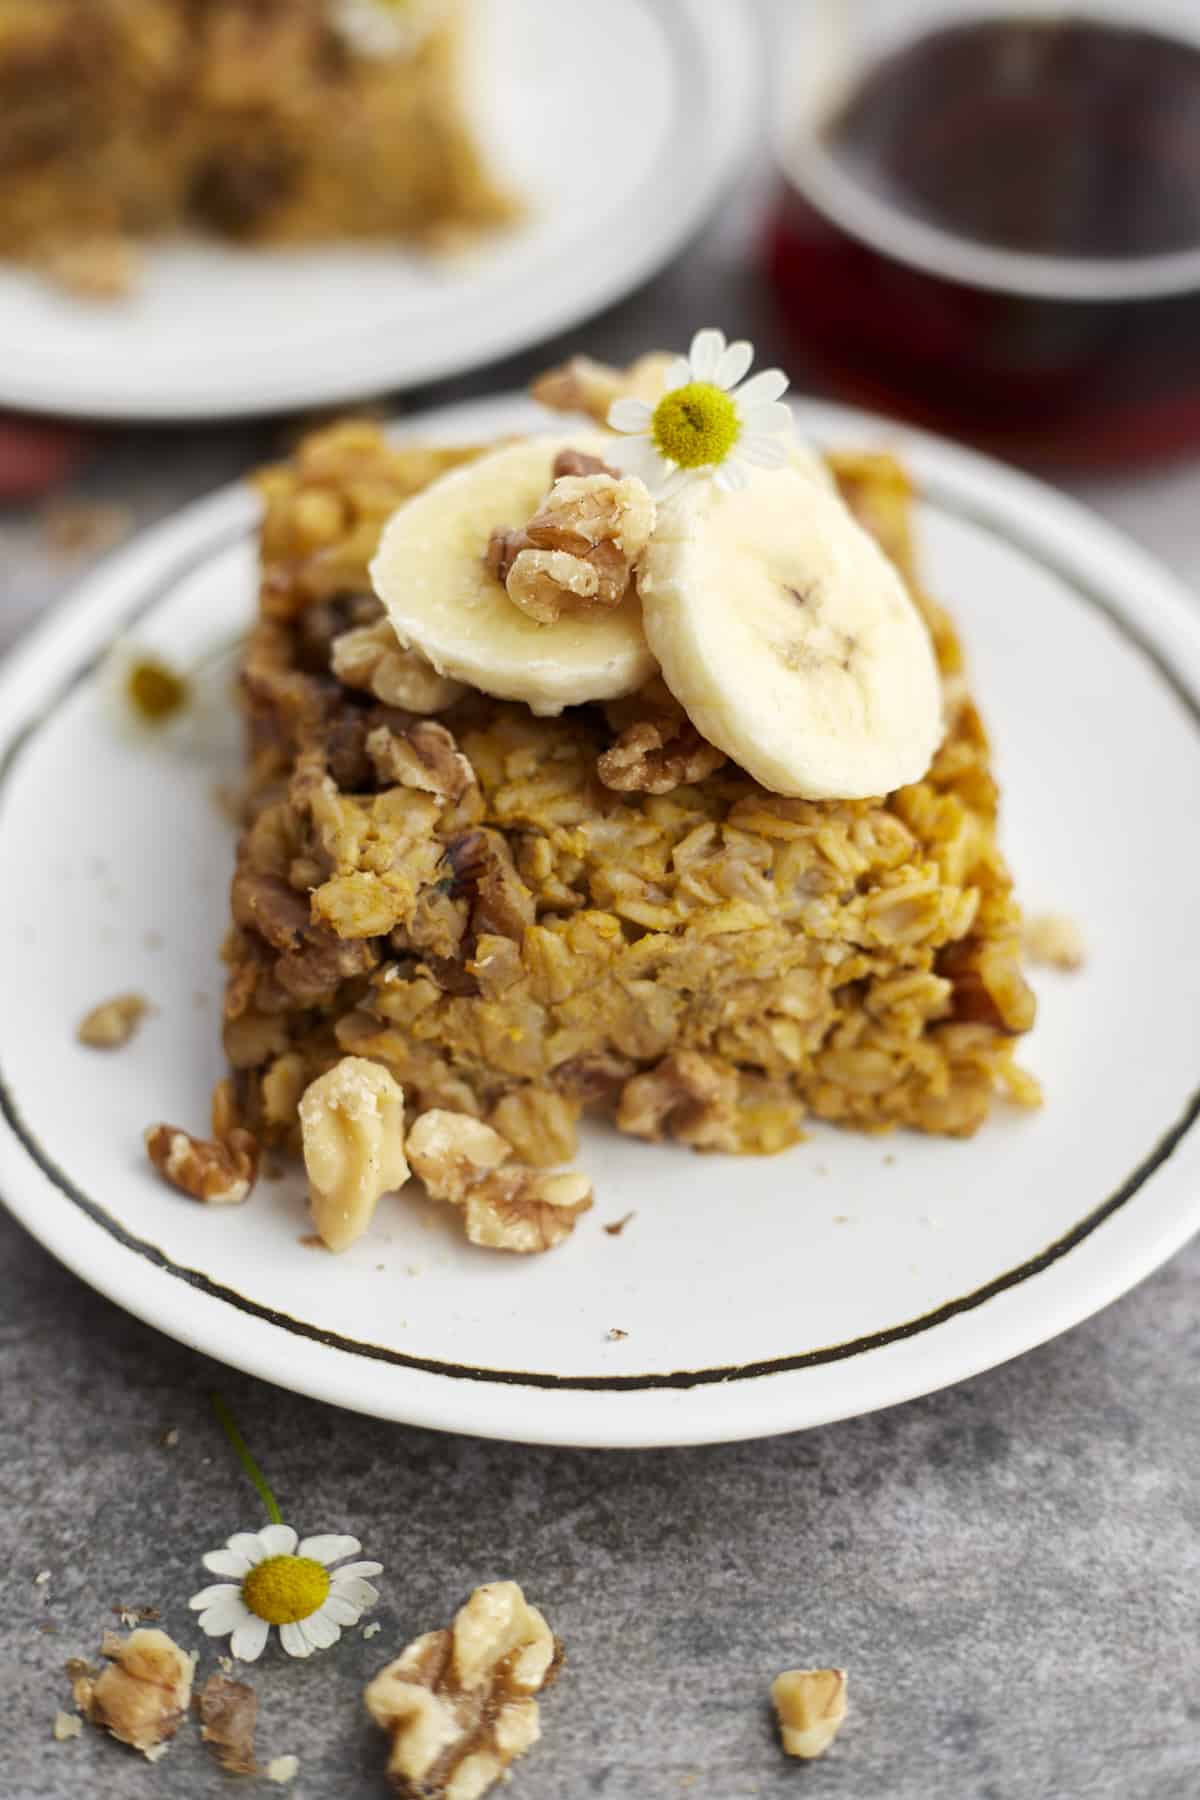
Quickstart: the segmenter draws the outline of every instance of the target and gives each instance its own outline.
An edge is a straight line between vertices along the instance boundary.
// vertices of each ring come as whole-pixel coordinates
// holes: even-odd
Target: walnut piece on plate
[[[676,359],[668,352],[649,352],[623,369],[604,364],[583,356],[577,356],[543,374],[531,386],[531,394],[540,404],[554,411],[587,413],[597,424],[606,425],[612,403],[628,395],[652,403],[661,397],[668,370]]]
[[[632,1077],[622,1090],[617,1116],[618,1127],[629,1134],[657,1141],[668,1135],[697,1149],[733,1150],[738,1147],[737,1118],[737,1075],[732,1066],[688,1049],[669,1054],[653,1069]]]
[[[571,1234],[579,1217],[592,1206],[592,1189],[586,1177],[575,1171],[552,1173],[510,1162],[512,1147],[496,1130],[471,1116],[433,1108],[420,1116],[410,1131],[407,1148],[413,1171],[423,1181],[431,1197],[461,1207],[468,1241],[483,1247],[530,1255],[553,1248]]]
[[[847,1704],[847,1674],[841,1669],[793,1670],[781,1673],[772,1684],[771,1693],[778,1720],[783,1748],[788,1755],[804,1759],[813,1759],[823,1754],[834,1740],[846,1716]]]
[[[1025,922],[1022,935],[1023,947],[1031,961],[1070,972],[1080,969],[1087,958],[1083,934],[1078,922],[1065,915],[1048,913],[1031,916]]]
[[[344,1250],[367,1230],[381,1195],[405,1184],[410,1172],[404,1149],[404,1092],[384,1066],[361,1057],[346,1056],[306,1088],[299,1105],[303,1153],[310,1184],[310,1204],[318,1233],[330,1250]]]
[[[89,1720],[122,1742],[150,1756],[175,1734],[190,1705],[194,1662],[162,1630],[141,1628],[124,1637],[105,1631],[100,1650],[110,1665],[97,1675],[78,1673],[73,1684],[74,1699]]]
[[[541,1613],[529,1604],[515,1581],[479,1586],[460,1610],[451,1627],[418,1637],[366,1687],[364,1699],[371,1717],[391,1735],[388,1777],[401,1800],[477,1800],[504,1776],[509,1765],[531,1748],[541,1735],[536,1695],[555,1680],[562,1663],[562,1650]]]
[[[146,1129],[144,1140],[149,1160],[167,1182],[199,1201],[212,1205],[233,1205],[245,1202],[257,1179],[260,1145],[250,1132],[235,1126],[224,1139],[201,1140],[177,1127],[161,1123]]]
[[[102,1049],[121,1048],[133,1038],[147,1010],[147,1001],[136,992],[116,996],[93,1007],[79,1023],[76,1034],[79,1042],[91,1048]]]

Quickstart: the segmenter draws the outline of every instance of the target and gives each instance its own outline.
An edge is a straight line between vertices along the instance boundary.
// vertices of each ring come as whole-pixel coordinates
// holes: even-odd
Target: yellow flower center
[[[330,1591],[330,1577],[325,1567],[315,1559],[290,1555],[276,1555],[257,1564],[243,1580],[241,1594],[246,1606],[259,1617],[273,1625],[292,1623],[308,1618],[320,1608]]]
[[[129,671],[126,685],[128,702],[142,722],[156,725],[161,724],[185,707],[189,698],[188,683],[164,664],[148,658],[140,658]]]
[[[694,469],[722,463],[739,440],[741,426],[736,406],[728,393],[709,383],[694,381],[667,394],[658,404],[653,414],[651,428],[652,441],[661,456],[683,469]]]

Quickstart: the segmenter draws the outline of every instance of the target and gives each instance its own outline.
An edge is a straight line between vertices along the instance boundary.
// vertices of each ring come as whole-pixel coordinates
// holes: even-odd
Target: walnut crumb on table
[[[258,1702],[256,1691],[249,1684],[229,1679],[225,1673],[214,1673],[207,1680],[197,1699],[202,1738],[221,1767],[231,1774],[252,1775],[259,1771],[254,1749]]]
[[[823,1754],[833,1742],[846,1716],[847,1704],[847,1674],[843,1669],[787,1670],[772,1682],[771,1695],[777,1716],[783,1749],[788,1755],[803,1759],[813,1759]]]
[[[280,1785],[285,1785],[291,1782],[297,1774],[300,1766],[299,1760],[294,1754],[286,1754],[271,1759],[266,1766],[266,1774],[269,1780]]]
[[[391,1737],[388,1775],[399,1800],[478,1800],[497,1782],[505,1779],[509,1765],[533,1746],[541,1735],[536,1695],[554,1681],[562,1664],[562,1649],[541,1613],[529,1604],[515,1581],[480,1586],[459,1611],[451,1627],[418,1637],[366,1687],[364,1698],[369,1714]]]
[[[54,1740],[64,1742],[81,1735],[83,1722],[81,1716],[59,1709],[56,1713],[52,1728]]]
[[[67,1665],[73,1679],[73,1698],[94,1725],[155,1761],[186,1716],[190,1704],[194,1663],[165,1632],[155,1629],[137,1629],[127,1639],[109,1631],[104,1633],[100,1651],[109,1664],[98,1676],[77,1660]]]

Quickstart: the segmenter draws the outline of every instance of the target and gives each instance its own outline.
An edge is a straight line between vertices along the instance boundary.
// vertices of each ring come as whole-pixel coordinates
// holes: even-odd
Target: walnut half
[[[609,704],[605,710],[610,727],[618,733],[613,745],[598,758],[597,773],[602,783],[614,791],[664,794],[707,777],[725,764],[726,756],[701,736],[659,676],[636,694]]]
[[[777,1715],[783,1748],[788,1755],[804,1759],[813,1759],[823,1754],[834,1740],[846,1716],[847,1704],[847,1674],[843,1669],[787,1670],[772,1683],[771,1696]]]
[[[332,666],[334,675],[347,686],[368,691],[385,705],[421,714],[437,713],[449,707],[467,691],[465,685],[440,674],[418,650],[402,648],[387,618],[344,632],[332,644]]]
[[[451,1627],[418,1637],[366,1687],[364,1699],[370,1715],[392,1738],[387,1774],[400,1800],[479,1800],[540,1737],[539,1707],[534,1697],[557,1677],[563,1653],[541,1612],[529,1605],[515,1581],[480,1586],[460,1610]]]
[[[404,1091],[382,1065],[361,1057],[347,1056],[308,1086],[299,1103],[303,1153],[310,1184],[310,1204],[318,1233],[330,1250],[344,1250],[367,1230],[381,1195],[406,1183],[410,1172],[404,1149]]]
[[[656,524],[656,507],[645,484],[638,477],[622,477],[603,470],[591,473],[556,476],[548,495],[522,532],[494,531],[485,557],[489,567],[504,582],[511,601],[540,623],[554,623],[564,611],[616,608],[625,596],[635,563],[645,549]]]
[[[97,1676],[78,1674],[73,1685],[74,1699],[91,1722],[104,1729],[114,1737],[149,1756],[175,1734],[190,1704],[194,1660],[182,1651],[165,1632],[155,1629],[137,1629],[127,1638],[106,1631],[100,1649],[110,1665]]]
[[[587,1178],[575,1171],[554,1174],[510,1162],[512,1148],[495,1130],[469,1115],[435,1109],[422,1114],[411,1128],[407,1148],[414,1173],[423,1181],[431,1197],[461,1207],[468,1239],[479,1246],[523,1254],[539,1253],[555,1247],[571,1234],[579,1217],[592,1206],[592,1190]]]

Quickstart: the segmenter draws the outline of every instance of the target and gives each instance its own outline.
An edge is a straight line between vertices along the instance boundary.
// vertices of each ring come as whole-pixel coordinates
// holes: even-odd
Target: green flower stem
[[[214,1392],[210,1397],[214,1412],[231,1445],[233,1450],[245,1473],[262,1500],[270,1522],[276,1524],[283,1523],[281,1511],[270,1486],[250,1451],[226,1404],[220,1395]]]

